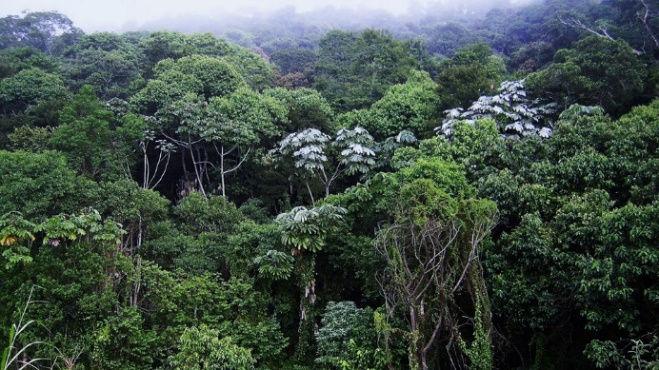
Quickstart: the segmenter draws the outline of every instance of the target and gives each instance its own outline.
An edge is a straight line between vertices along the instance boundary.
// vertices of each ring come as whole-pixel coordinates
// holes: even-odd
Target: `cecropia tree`
[[[460,121],[465,121],[472,124],[477,120],[488,118],[495,119],[498,123],[500,132],[507,138],[516,138],[533,135],[547,138],[551,136],[553,131],[553,122],[551,118],[556,112],[557,105],[553,103],[544,103],[537,99],[530,99],[524,88],[524,80],[505,81],[500,85],[497,96],[482,96],[467,109],[459,108],[450,109],[445,111],[446,115],[441,125],[434,130],[440,135],[451,136],[453,132],[453,126]]]
[[[293,159],[295,168],[299,171],[298,175],[303,178],[313,204],[315,198],[310,185],[310,180],[315,179],[323,184],[326,197],[330,194],[331,186],[340,176],[345,175],[365,174],[376,165],[375,159],[376,155],[374,149],[375,143],[367,130],[361,127],[356,127],[352,129],[341,128],[332,142],[330,136],[312,128],[290,134],[280,141],[279,147],[274,150],[275,154]]]
[[[283,244],[292,248],[292,253],[296,258],[296,268],[301,291],[299,319],[299,336],[297,350],[297,358],[305,358],[312,354],[314,334],[316,330],[316,271],[316,253],[322,250],[326,243],[327,236],[336,231],[347,211],[343,207],[326,204],[317,207],[309,208],[299,206],[277,216],[276,221],[282,233],[282,240]]]

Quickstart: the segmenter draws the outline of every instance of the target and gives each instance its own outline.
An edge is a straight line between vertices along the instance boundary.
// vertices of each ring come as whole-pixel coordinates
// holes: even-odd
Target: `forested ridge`
[[[36,12],[0,18],[0,369],[413,369],[659,369],[659,5],[647,0],[548,0],[521,7],[504,7],[453,18],[386,19],[376,28],[326,29],[305,18],[275,19],[214,34],[154,31],[84,33],[65,14]]]

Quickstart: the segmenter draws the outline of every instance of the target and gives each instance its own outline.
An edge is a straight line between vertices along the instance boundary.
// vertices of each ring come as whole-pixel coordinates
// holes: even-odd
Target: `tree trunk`
[[[191,157],[198,185],[200,191],[204,197],[207,197],[206,194],[205,190],[203,186],[203,178],[198,165],[192,146],[190,144],[189,149],[189,150]]]
[[[305,181],[305,184],[309,194],[311,201],[312,205],[315,205],[315,201],[312,190],[311,189],[308,181]]]
[[[423,370],[428,370],[427,359],[427,352],[425,351],[421,351],[420,356],[420,358],[421,366]]]
[[[316,311],[315,307],[316,299],[315,284],[316,286],[315,273],[315,260],[313,254],[303,254],[299,256],[300,285],[301,289],[299,327],[298,344],[296,350],[296,358],[300,361],[304,362],[313,358],[315,354],[315,347]]]
[[[145,147],[143,147],[143,183],[142,187],[145,189],[148,189],[149,179],[149,164],[147,152]]]
[[[222,196],[226,199],[225,177],[224,162],[225,153],[224,152],[224,147],[222,144],[221,148],[220,161],[221,185],[222,191]]]
[[[418,318],[416,308],[414,304],[411,304],[409,313],[410,325],[411,330],[409,334],[410,336],[409,341],[408,354],[408,358],[410,370],[419,370],[422,362],[419,349],[419,343],[421,334],[418,327]]]

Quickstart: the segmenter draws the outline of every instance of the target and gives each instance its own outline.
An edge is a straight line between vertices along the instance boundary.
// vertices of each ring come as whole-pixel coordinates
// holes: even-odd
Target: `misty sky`
[[[76,25],[86,31],[115,31],[135,29],[146,23],[163,19],[184,16],[197,16],[208,17],[214,15],[240,14],[249,16],[266,13],[291,5],[299,12],[307,12],[328,6],[361,10],[382,9],[396,15],[402,15],[411,9],[415,10],[422,9],[432,3],[442,3],[446,4],[465,3],[465,0],[302,0],[1,0],[0,5],[0,16],[19,14],[26,10],[33,11],[45,11],[56,10],[66,15],[74,21]],[[486,6],[489,0],[467,0],[469,2]],[[512,0],[513,3],[527,0]]]

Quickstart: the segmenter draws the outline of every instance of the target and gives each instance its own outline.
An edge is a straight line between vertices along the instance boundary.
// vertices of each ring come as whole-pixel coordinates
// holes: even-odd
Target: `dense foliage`
[[[548,0],[522,7],[496,9],[447,21],[438,16],[406,24],[383,20],[388,30],[333,30],[306,34],[299,22],[231,37],[250,49],[211,35],[170,32],[84,33],[59,13],[31,13],[0,18],[0,339],[0,370],[31,368],[92,369],[559,369],[656,369],[659,365],[659,44],[659,8],[649,0],[587,1]]]

